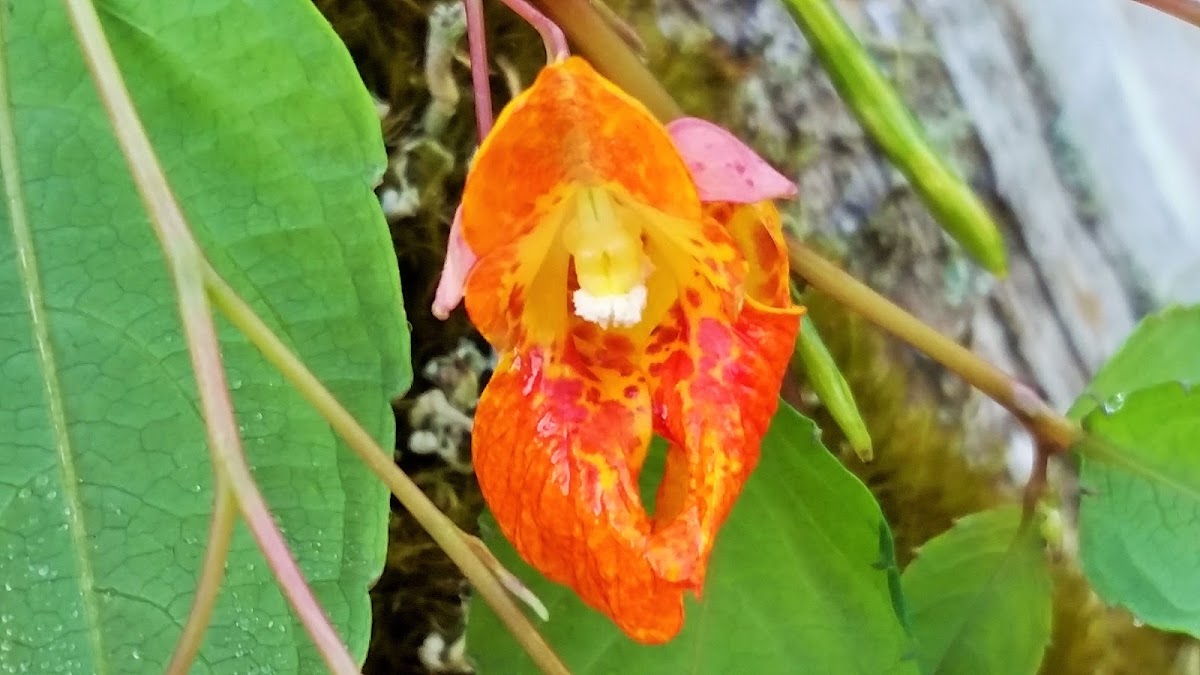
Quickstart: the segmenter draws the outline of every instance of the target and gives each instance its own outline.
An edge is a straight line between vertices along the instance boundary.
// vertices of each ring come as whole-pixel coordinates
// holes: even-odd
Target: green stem
[[[237,514],[237,504],[227,478],[220,472],[216,472],[214,478],[214,491],[213,510],[205,553],[192,607],[171,659],[165,671],[166,675],[186,675],[199,651],[220,591]]]
[[[490,605],[545,674],[565,674],[569,672],[480,558],[473,551],[464,533],[437,508],[411,479],[395,465],[390,453],[379,447],[371,436],[237,294],[207,263],[204,269],[206,287],[213,302],[244,335],[261,351],[264,356],[330,424],[334,430],[372,471],[376,474],[445,552]]]
[[[163,250],[174,287],[198,389],[211,453],[219,471],[227,478],[243,516],[281,588],[332,673],[353,674],[359,670],[304,579],[254,482],[244,455],[225,376],[212,315],[209,310],[202,277],[202,258],[139,118],[91,0],[63,0],[75,33],[120,147]]]
[[[926,205],[945,230],[989,270],[999,275],[1006,274],[1006,258],[1004,242],[994,221],[981,201],[929,145],[920,127],[898,95],[838,13],[828,0],[785,0],[785,4],[841,96],[873,140],[909,180]]]
[[[818,290],[828,295],[876,325],[915,347],[980,390],[1007,409],[1023,423],[1035,437],[1057,451],[1065,451],[1080,439],[1081,431],[1077,425],[1058,414],[1029,388],[916,318],[790,236],[788,241],[791,270]]]
[[[849,385],[823,341],[809,314],[805,312],[795,349],[795,353],[812,389],[842,431],[851,448],[861,461],[871,461],[873,457],[873,443],[869,432],[859,410]],[[794,302],[799,305],[803,304],[793,282],[791,291]]]
[[[588,0],[536,0],[547,16],[556,22],[598,71],[614,82],[619,82],[621,87],[644,104],[661,121],[665,123],[683,116],[683,111],[622,38],[593,6]]]

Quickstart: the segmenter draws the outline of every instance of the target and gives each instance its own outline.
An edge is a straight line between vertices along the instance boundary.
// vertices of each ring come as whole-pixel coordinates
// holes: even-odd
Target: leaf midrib
[[[100,626],[93,571],[87,554],[88,548],[77,477],[54,355],[47,328],[48,324],[36,253],[23,193],[8,77],[5,22],[0,20],[0,171],[3,175],[3,189],[11,220],[19,277],[24,288],[44,386],[49,419],[62,472],[62,494],[67,507],[68,526],[74,551],[81,596],[90,628],[87,632],[93,655],[92,661],[98,675],[103,675],[107,669],[103,658],[104,652],[100,631],[95,627]]]
[[[987,597],[995,594],[1000,584],[1000,579],[1012,571],[1011,563],[1021,552],[1020,547],[1024,545],[1023,537],[1029,536],[1023,525],[1019,525],[1013,537],[997,561],[995,567],[975,592],[971,593],[968,607],[977,607],[984,604]],[[969,629],[983,616],[983,612],[970,612],[957,623],[957,628],[938,656],[934,673],[940,675],[945,672],[946,661],[967,635]]]

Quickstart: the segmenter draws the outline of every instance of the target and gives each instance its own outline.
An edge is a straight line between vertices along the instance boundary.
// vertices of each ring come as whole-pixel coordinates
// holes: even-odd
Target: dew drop
[[[12,591],[13,587],[11,583],[6,582],[4,585],[4,590],[7,591]]]
[[[1145,626],[1145,623],[1139,618],[1135,617],[1133,620],[1133,625],[1138,628],[1141,628]]]
[[[1124,404],[1126,398],[1124,393],[1116,393],[1110,397],[1104,402],[1103,407],[1106,414],[1113,414],[1121,410]]]
[[[194,484],[189,488],[191,492],[195,493],[199,493],[202,489],[201,485],[197,484]]]
[[[45,487],[49,482],[49,478],[44,474],[40,474],[42,475],[37,476],[34,482],[35,487]]]
[[[30,497],[31,493],[30,489],[26,487],[22,487],[18,492],[17,496],[21,499],[26,499]]]
[[[131,654],[132,658],[135,660],[141,660],[142,656],[140,651],[136,649],[134,649]]]
[[[49,574],[50,570],[48,565],[41,565],[36,568],[36,572],[39,577],[45,577]]]

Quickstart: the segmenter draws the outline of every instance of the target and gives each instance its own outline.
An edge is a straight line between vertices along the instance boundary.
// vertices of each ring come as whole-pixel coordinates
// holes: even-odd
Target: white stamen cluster
[[[582,289],[576,290],[573,295],[575,315],[607,329],[612,325],[627,327],[637,324],[641,319],[647,300],[647,287],[643,284],[637,284],[626,294],[595,296]]]

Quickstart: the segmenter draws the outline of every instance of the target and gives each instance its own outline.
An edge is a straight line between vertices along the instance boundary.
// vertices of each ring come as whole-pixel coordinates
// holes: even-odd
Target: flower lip
[[[576,57],[544,68],[533,85],[505,108],[477,154],[465,185],[459,222],[464,252],[452,261],[470,263],[465,281],[468,314],[501,357],[478,405],[472,445],[475,475],[498,524],[523,558],[556,583],[565,583],[637,641],[661,644],[677,634],[683,621],[685,591],[699,591],[718,530],[757,461],[759,444],[776,405],[780,382],[792,355],[800,318],[787,293],[787,259],[777,212],[767,199],[793,195],[796,188],[730,135],[691,121],[664,127],[649,111]],[[637,480],[654,433],[668,440],[667,464],[652,514],[644,508]],[[443,308],[463,282],[448,276]],[[752,265],[766,272],[750,275]]]

